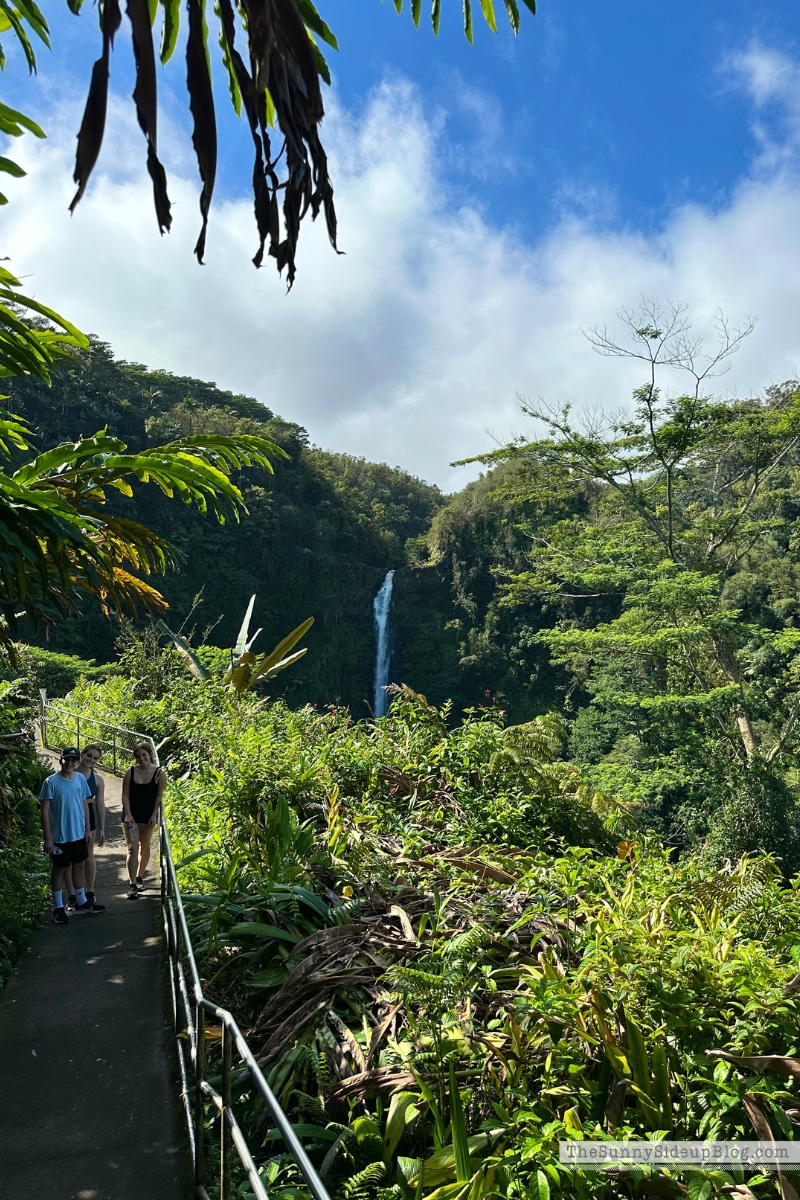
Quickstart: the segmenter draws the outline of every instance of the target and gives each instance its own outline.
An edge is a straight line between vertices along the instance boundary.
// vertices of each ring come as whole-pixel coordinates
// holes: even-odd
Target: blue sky
[[[406,13],[399,19],[390,4],[360,2],[329,7],[341,45],[337,82],[346,105],[356,105],[386,72],[396,70],[419,84],[428,113],[441,113],[454,146],[449,175],[453,190],[477,197],[496,221],[516,223],[528,236],[536,236],[568,206],[596,211],[607,221],[652,229],[676,203],[691,200],[714,204],[727,197],[755,149],[743,95],[726,85],[726,60],[754,40],[786,50],[796,45],[800,29],[800,6],[783,0],[755,6],[742,0],[684,0],[668,5],[619,0],[603,3],[543,0],[534,19],[525,11],[518,39],[503,20],[495,37],[477,18],[475,43],[471,48],[462,35],[459,4],[447,4],[438,43],[427,25],[415,32]]]
[[[741,0],[682,0],[670,5],[644,5],[638,0],[614,0],[606,4],[542,1],[535,19],[523,8],[521,34],[515,39],[502,11],[498,11],[498,34],[493,34],[476,13],[474,46],[463,37],[460,3],[444,0],[440,35],[436,39],[425,16],[415,31],[407,7],[399,17],[390,1],[352,0],[348,4],[320,2],[319,8],[338,36],[340,51],[326,50],[340,102],[356,111],[379,82],[394,74],[418,84],[425,115],[444,131],[443,154],[451,199],[477,204],[494,220],[536,237],[566,209],[587,212],[607,222],[651,230],[678,202],[725,202],[756,150],[745,96],[730,84],[726,62],[754,41],[791,52],[800,38],[800,7],[789,0],[774,0],[756,7]],[[82,89],[100,45],[95,16],[88,2],[81,17],[73,17],[62,2],[48,6],[55,51],[40,54],[40,79],[32,85],[17,68],[9,79],[16,101],[32,106],[46,119],[54,85]],[[223,73],[215,72],[223,140],[220,194],[246,194],[250,171],[247,134],[226,109]],[[123,96],[132,90],[131,52],[124,24],[112,65],[112,88]],[[188,131],[181,90],[184,68],[179,51],[161,79],[171,109]]]
[[[497,0],[499,33],[492,34],[476,13],[474,47],[463,38],[459,3],[444,0],[440,38],[379,0],[319,4],[342,49],[327,53],[335,80],[323,133],[332,155],[345,260],[333,258],[316,231],[306,237],[297,285],[288,299],[275,278],[248,266],[255,242],[249,211],[250,139],[227,107],[222,69],[215,70],[223,146],[206,270],[191,263],[197,195],[180,56],[162,74],[162,151],[176,199],[176,229],[161,242],[146,200],[143,141],[133,119],[131,53],[125,25],[114,54],[109,138],[92,186],[73,222],[63,219],[74,136],[100,34],[91,8],[75,19],[62,1],[47,5],[55,51],[41,53],[39,78],[30,82],[13,55],[4,82],[6,98],[38,116],[51,135],[47,146],[25,146],[31,177],[13,188],[3,220],[16,267],[29,270],[40,295],[112,342],[121,354],[249,391],[307,426],[318,443],[399,462],[453,487],[447,461],[485,447],[487,425],[505,437],[517,423],[517,393],[550,395],[588,404],[616,402],[636,380],[622,368],[598,367],[581,338],[580,325],[608,319],[643,292],[687,299],[706,325],[718,307],[762,318],[733,385],[752,390],[795,370],[800,312],[795,255],[800,140],[800,7],[781,0],[755,7],[736,0],[649,6],[627,0],[591,5],[542,0],[536,18],[523,10],[521,35],[514,39]],[[152,314],[169,310],[169,336]]]

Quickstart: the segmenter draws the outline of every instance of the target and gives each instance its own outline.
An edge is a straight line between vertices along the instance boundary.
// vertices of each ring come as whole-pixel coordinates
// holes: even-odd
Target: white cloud
[[[689,206],[676,210],[657,237],[608,230],[568,216],[535,246],[490,225],[475,210],[452,208],[437,163],[437,132],[425,123],[413,88],[397,81],[380,88],[362,115],[332,112],[325,129],[335,182],[343,258],[332,254],[322,228],[304,232],[295,287],[288,297],[271,266],[257,273],[249,264],[256,242],[249,199],[216,204],[209,233],[207,267],[197,267],[191,254],[199,223],[197,183],[173,132],[166,129],[175,224],[169,238],[158,238],[146,176],[125,151],[124,166],[114,177],[102,172],[115,158],[109,150],[75,218],[67,216],[75,112],[62,113],[64,133],[53,131],[47,145],[26,145],[30,178],[15,184],[2,247],[39,297],[111,343],[119,355],[251,393],[288,418],[304,423],[317,444],[404,466],[451,489],[475,472],[448,470],[449,461],[490,448],[487,426],[502,438],[527,425],[517,408],[516,393],[619,406],[640,378],[630,364],[595,357],[580,328],[613,321],[614,311],[646,294],[688,301],[699,326],[710,325],[719,307],[733,317],[756,313],[760,322],[724,384],[744,394],[796,374],[800,366],[800,183],[785,160],[778,171],[743,180],[727,206],[716,211]],[[127,110],[113,104],[110,137],[118,148],[129,142],[141,163],[141,136]],[[752,69],[752,97],[780,86]]]
[[[724,73],[729,82],[746,92],[754,107],[753,131],[762,149],[757,165],[763,170],[772,171],[783,165],[794,163],[800,146],[800,64],[785,53],[764,45],[758,41],[752,41],[746,50],[728,56],[724,64]]]

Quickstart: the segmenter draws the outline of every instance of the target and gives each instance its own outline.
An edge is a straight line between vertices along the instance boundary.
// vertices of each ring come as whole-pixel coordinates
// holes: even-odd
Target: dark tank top
[[[139,824],[146,824],[152,816],[155,808],[157,795],[158,781],[161,771],[161,766],[155,768],[153,775],[147,783],[138,783],[135,779],[132,767],[129,787],[130,807],[132,818]]]

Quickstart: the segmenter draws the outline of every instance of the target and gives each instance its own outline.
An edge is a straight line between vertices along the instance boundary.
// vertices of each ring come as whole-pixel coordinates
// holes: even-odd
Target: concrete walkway
[[[0,1000],[0,1195],[13,1200],[181,1200],[192,1192],[186,1187],[185,1136],[180,1121],[171,1028],[167,1023],[157,873],[151,860],[145,894],[131,901],[126,898],[125,845],[119,825],[121,781],[106,775],[107,843],[98,852],[97,900],[108,907],[102,915],[71,916],[69,927],[48,924],[40,930]]]

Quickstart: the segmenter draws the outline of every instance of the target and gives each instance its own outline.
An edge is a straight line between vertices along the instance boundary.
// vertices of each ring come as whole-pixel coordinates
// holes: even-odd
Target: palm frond
[[[228,512],[237,517],[245,508],[241,490],[230,479],[230,471],[248,466],[270,467],[268,454],[281,451],[266,439],[213,436],[192,438],[190,450],[181,441],[130,455],[124,442],[100,432],[91,438],[59,446],[34,457],[12,474],[0,472],[0,613],[13,634],[19,610],[35,623],[50,622],[56,613],[74,609],[74,595],[81,593],[97,597],[105,610],[121,613],[162,612],[167,605],[158,591],[139,577],[163,572],[176,561],[176,553],[162,537],[141,524],[103,511],[110,489],[131,493],[132,482],[155,483],[168,497],[176,494],[202,512],[213,511],[222,522]],[[11,449],[27,450],[30,432],[13,414],[0,414],[0,449],[7,457]]]

